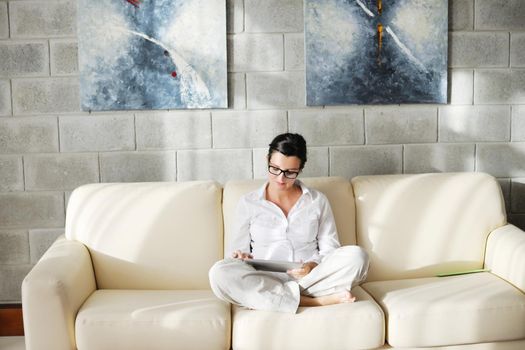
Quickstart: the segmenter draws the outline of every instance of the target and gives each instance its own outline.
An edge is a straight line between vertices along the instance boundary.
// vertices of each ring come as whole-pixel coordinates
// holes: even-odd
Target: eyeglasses
[[[296,179],[299,174],[299,172],[297,171],[283,170],[279,168],[272,165],[268,165],[268,169],[269,173],[270,173],[277,176],[283,173],[285,178],[292,179]]]

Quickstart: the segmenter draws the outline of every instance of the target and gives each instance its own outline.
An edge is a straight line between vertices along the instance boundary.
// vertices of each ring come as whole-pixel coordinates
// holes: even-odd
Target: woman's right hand
[[[249,259],[253,259],[253,257],[251,254],[242,252],[239,250],[237,250],[232,253],[232,258],[240,259],[244,260]]]

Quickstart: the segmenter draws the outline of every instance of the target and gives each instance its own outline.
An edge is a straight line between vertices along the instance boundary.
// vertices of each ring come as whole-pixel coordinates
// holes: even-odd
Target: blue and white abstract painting
[[[200,108],[227,108],[226,25],[226,9],[225,0],[78,0],[78,36],[81,104],[83,110],[173,109]]]
[[[305,43],[306,87],[307,105],[358,104],[444,103],[447,101],[448,2],[443,0],[305,0]]]

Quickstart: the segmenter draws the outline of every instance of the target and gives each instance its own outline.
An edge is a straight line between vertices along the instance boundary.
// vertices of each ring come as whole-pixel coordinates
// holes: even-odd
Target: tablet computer
[[[253,259],[246,259],[245,262],[253,267],[258,270],[266,271],[279,272],[286,272],[287,270],[299,268],[304,264],[297,262],[281,261],[275,260]]]

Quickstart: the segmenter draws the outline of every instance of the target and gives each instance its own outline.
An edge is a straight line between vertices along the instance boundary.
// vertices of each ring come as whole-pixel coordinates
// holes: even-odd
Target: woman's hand
[[[232,258],[240,259],[244,260],[249,259],[253,259],[253,257],[251,254],[242,252],[239,250],[237,250],[232,253]]]
[[[301,279],[302,278],[311,272],[318,264],[314,262],[308,262],[303,264],[301,268],[289,270],[287,272],[288,274],[297,280]]]

